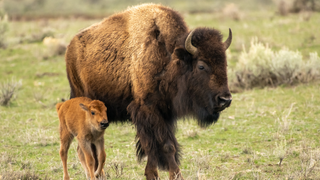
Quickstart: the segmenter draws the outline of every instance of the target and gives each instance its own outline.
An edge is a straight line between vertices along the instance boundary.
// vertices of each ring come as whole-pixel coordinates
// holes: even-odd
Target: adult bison
[[[145,173],[146,179],[158,179],[158,173],[157,168],[168,170],[170,179],[179,178],[183,179],[179,167],[180,147],[175,137],[176,122],[179,117],[192,116],[196,118],[200,126],[206,126],[218,120],[220,112],[231,105],[231,95],[228,88],[227,75],[227,64],[225,51],[231,43],[232,35],[230,29],[228,39],[223,43],[221,33],[215,29],[207,28],[197,28],[190,32],[183,19],[176,11],[164,6],[152,4],[145,4],[136,7],[132,7],[123,12],[115,14],[92,26],[83,30],[73,38],[66,52],[66,60],[67,74],[71,89],[70,98],[82,96],[103,101],[108,109],[107,114],[110,122],[131,120],[136,127],[137,135],[137,156],[140,161],[144,156],[148,157]]]

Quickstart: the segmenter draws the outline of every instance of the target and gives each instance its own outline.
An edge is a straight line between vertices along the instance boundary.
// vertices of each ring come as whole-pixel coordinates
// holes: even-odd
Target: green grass
[[[179,120],[178,125],[178,131],[176,136],[183,148],[183,159],[180,167],[185,179],[303,179],[320,179],[320,144],[319,140],[320,132],[320,85],[318,81],[310,84],[303,84],[292,87],[282,87],[247,90],[241,93],[233,94],[233,101],[231,107],[224,111],[216,124],[204,129],[200,128],[194,120]],[[69,85],[66,77],[64,56],[48,56],[48,50],[34,34],[43,33],[45,28],[51,28],[54,37],[63,39],[67,43],[79,30],[101,20],[60,19],[25,22],[10,22],[7,38],[8,49],[0,49],[0,82],[5,82],[12,79],[16,81],[21,80],[22,84],[17,90],[9,106],[0,106],[0,176],[6,177],[8,173],[34,173],[40,178],[62,179],[62,165],[59,155],[59,140],[58,119],[54,106],[62,98],[69,98]],[[318,29],[320,14],[314,13],[309,21],[300,20],[298,15],[291,15],[287,17],[279,17],[270,12],[246,12],[246,16],[239,22],[226,18],[222,18],[220,14],[203,14],[183,15],[191,28],[202,26],[215,27],[227,35],[227,29],[232,27],[234,40],[231,46],[231,58],[229,68],[233,68],[237,61],[237,57],[242,50],[242,44],[248,48],[251,38],[256,37],[261,41],[269,43],[275,50],[285,46],[292,50],[298,50],[307,56],[309,52],[318,51],[320,46]],[[107,155],[105,170],[111,179],[144,179],[145,160],[140,164],[136,163],[135,150],[135,129],[129,122],[124,124],[112,124],[105,133],[105,147]],[[70,176],[74,179],[86,179],[76,153],[76,141],[70,147],[68,160]],[[281,150],[286,152],[281,166],[278,165],[279,159],[278,155]],[[160,172],[162,179],[168,179],[167,172]],[[308,167],[315,163],[314,168],[304,171],[302,167]],[[282,149],[278,146],[285,140],[286,144]],[[314,40],[308,41],[309,36],[315,36]],[[123,175],[117,167],[123,168]]]

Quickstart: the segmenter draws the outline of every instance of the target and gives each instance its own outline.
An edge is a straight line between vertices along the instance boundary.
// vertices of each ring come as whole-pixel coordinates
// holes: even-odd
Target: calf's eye
[[[95,115],[95,112],[91,112],[92,115]]]
[[[197,67],[201,70],[204,70],[204,66],[199,66]]]

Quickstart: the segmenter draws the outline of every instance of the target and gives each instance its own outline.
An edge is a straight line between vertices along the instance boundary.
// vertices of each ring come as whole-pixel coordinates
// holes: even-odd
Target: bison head
[[[91,125],[91,126],[95,128],[96,130],[101,131],[105,130],[109,125],[108,118],[106,112],[107,112],[107,108],[104,103],[98,100],[94,100],[88,105],[86,105],[81,103],[79,104],[82,110],[86,112],[86,119]]]
[[[225,42],[222,42],[222,36],[220,32],[216,30],[207,28],[197,28],[186,37],[184,41],[184,47],[176,48],[174,54],[180,77],[177,81],[177,93],[174,99],[173,105],[178,115],[184,115],[188,114],[194,116],[198,121],[200,126],[205,126],[217,121],[221,111],[230,106],[232,99],[228,86],[227,75],[227,67],[226,54],[225,52],[231,43],[232,39],[232,34],[230,29],[229,32],[229,36]]]

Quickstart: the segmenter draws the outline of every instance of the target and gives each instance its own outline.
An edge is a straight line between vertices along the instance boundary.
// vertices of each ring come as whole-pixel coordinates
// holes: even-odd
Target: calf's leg
[[[63,173],[64,171],[63,179],[65,180],[69,180],[70,178],[68,174],[67,166],[67,162],[68,150],[73,139],[73,135],[66,131],[66,129],[60,129],[60,136],[61,142],[60,149],[59,153],[63,164]]]
[[[79,159],[84,170],[86,175],[86,179],[87,179],[91,178],[89,177],[89,173],[86,162],[84,154],[79,146],[79,144],[77,147],[77,151]]]
[[[104,138],[99,139],[95,144],[97,153],[98,158],[97,156],[98,162],[98,166],[96,170],[95,175],[96,177],[101,176],[103,178],[104,178],[104,174],[103,169],[105,163],[106,155],[104,148]]]
[[[84,155],[87,168],[88,168],[89,174],[91,180],[95,180],[94,170],[95,166],[95,158],[94,160],[93,154],[91,150],[91,143],[81,139],[78,139],[79,143],[79,145]]]

